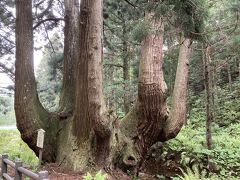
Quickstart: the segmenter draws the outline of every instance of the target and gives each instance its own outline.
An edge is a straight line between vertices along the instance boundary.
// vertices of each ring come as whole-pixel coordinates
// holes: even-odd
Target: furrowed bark
[[[90,24],[89,18],[90,14],[89,3],[87,0],[82,0],[80,6],[79,27],[79,57],[77,62],[77,66],[76,87],[76,98],[75,102],[74,121],[74,134],[79,140],[86,140],[89,138],[91,129],[92,122],[90,120],[88,112],[89,111],[88,100],[88,55],[89,47],[88,49],[89,39],[89,29],[90,27],[89,22]]]
[[[76,92],[76,101],[74,119],[74,133],[80,143],[89,139],[93,135],[96,145],[94,150],[96,161],[104,161],[108,153],[109,147],[109,138],[111,133],[109,120],[106,115],[106,110],[105,103],[103,98],[102,77],[102,33],[103,29],[102,6],[102,0],[82,0],[80,7],[80,23],[79,21],[80,29],[80,50],[78,62],[78,68]]]
[[[102,137],[109,135],[110,132],[109,127],[109,123],[105,115],[105,104],[103,99],[102,82],[102,21],[103,23],[102,14],[102,0],[93,1],[89,0],[81,1],[80,20],[80,52],[78,66],[78,73],[77,78],[78,82],[77,88],[77,92],[76,111],[80,111],[83,113],[76,113],[76,125],[77,131],[80,127],[80,133],[85,131],[85,135],[89,134],[91,130],[91,126],[93,126],[95,133]],[[78,134],[79,137],[83,135]]]
[[[173,92],[172,105],[171,111],[169,117],[166,122],[166,124],[164,128],[162,139],[164,141],[174,138],[178,134],[182,127],[186,119],[187,105],[186,107],[187,99],[187,91],[188,81],[189,63],[189,59],[191,54],[192,48],[191,49],[192,44],[192,40],[189,38],[184,38],[182,37],[179,54],[175,82],[174,88]]]
[[[122,157],[124,166],[130,167],[137,164],[141,166],[142,160],[152,145],[159,141],[166,141],[176,136],[180,130],[185,120],[186,112],[187,81],[188,79],[188,62],[191,51],[191,40],[187,38],[183,40],[183,42],[180,47],[176,77],[174,89],[172,113],[169,118],[166,100],[166,85],[163,76],[162,66],[163,62],[162,54],[163,38],[163,24],[162,19],[157,19],[155,18],[151,27],[162,30],[154,34],[148,35],[143,42],[141,52],[141,57],[139,75],[138,100],[137,104],[120,123],[120,129],[123,138],[125,143],[129,148],[123,152]],[[147,19],[153,18],[151,14],[148,14]]]
[[[106,109],[105,103],[103,97],[103,84],[102,86],[103,80],[102,70],[103,50],[103,41],[102,37],[103,33],[103,15],[102,17],[103,9],[103,4],[102,0],[96,0],[94,1],[90,0],[91,14],[89,19],[90,24],[89,29],[89,49],[88,56],[89,54],[88,61],[88,87],[89,109],[89,114],[90,120],[94,123],[93,126],[95,133],[99,136],[103,138],[106,136],[109,136],[110,132],[109,126],[109,122],[107,118],[105,113]]]
[[[45,148],[43,155],[43,159],[46,161],[54,161],[55,157],[55,144],[54,139],[47,138],[54,136],[56,126],[55,122],[50,121],[49,113],[44,109],[40,102],[38,98],[37,92],[37,88],[34,75],[33,54],[33,35],[32,8],[32,0],[16,0],[16,43],[15,84],[15,103],[14,105],[17,123],[17,126],[21,134],[22,138],[35,153],[38,154],[38,148],[36,147],[37,129],[42,128],[45,130],[47,135],[45,143]]]
[[[73,113],[75,102],[74,103],[75,97],[75,87],[76,77],[75,73],[76,69],[75,67],[77,62],[79,47],[78,45],[79,41],[78,35],[79,33],[78,27],[79,27],[78,21],[79,15],[79,4],[78,0],[66,0],[64,1],[65,9],[65,14],[64,45],[64,67],[63,78],[62,89],[60,97],[59,107],[59,111],[63,116],[67,116],[69,113]]]
[[[163,72],[162,68],[163,64],[163,45],[164,23],[163,18],[154,16],[154,13],[147,13],[144,21],[149,22],[150,30],[149,34],[145,38],[142,43],[141,52],[141,56],[139,68],[138,101],[131,111],[120,122],[119,127],[120,131],[115,135],[118,142],[118,145],[115,157],[118,157],[118,166],[123,169],[128,170],[136,167],[140,167],[150,147],[161,139],[159,138],[162,133],[165,122],[168,117],[168,113],[166,99],[166,92],[167,88],[163,76]]]
[[[152,32],[147,36],[143,42],[141,50],[141,57],[139,69],[138,99],[137,113],[138,115],[138,137],[137,144],[141,150],[141,154],[144,155],[151,146],[158,141],[159,135],[162,130],[166,120],[168,116],[166,100],[166,84],[164,80],[162,67],[163,63],[163,50],[162,52],[163,43],[164,23],[162,18],[155,17],[153,13],[148,13],[146,16],[146,22],[151,22],[150,26]]]

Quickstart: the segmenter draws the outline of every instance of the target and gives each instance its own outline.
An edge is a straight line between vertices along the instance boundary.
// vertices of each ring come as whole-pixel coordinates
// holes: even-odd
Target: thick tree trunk
[[[17,21],[16,36],[17,46],[16,77],[16,92],[15,107],[18,126],[23,138],[33,150],[37,153],[38,150],[35,145],[36,141],[36,130],[42,128],[48,132],[45,141],[45,150],[43,156],[44,159],[51,162],[57,161],[61,165],[65,165],[69,168],[76,170],[82,169],[89,167],[93,164],[100,165],[104,163],[109,153],[109,147],[110,129],[109,120],[105,113],[105,105],[103,100],[102,83],[102,0],[93,1],[89,0],[81,1],[81,8],[80,21],[77,20],[78,8],[77,0],[65,1],[66,10],[65,15],[66,24],[65,31],[64,66],[64,72],[63,87],[60,102],[60,117],[57,115],[52,115],[45,111],[38,100],[33,69],[33,42],[32,23],[31,0],[17,0]],[[76,34],[77,30],[76,22],[79,22],[80,30],[79,38]],[[76,106],[73,117],[71,117],[71,113]],[[77,92],[75,97],[75,91]]]
[[[65,14],[64,45],[64,66],[63,79],[61,95],[60,96],[59,111],[64,118],[70,114],[73,113],[75,102],[75,92],[76,72],[75,74],[76,68],[76,63],[77,63],[79,48],[78,50],[79,37],[78,39],[79,29],[79,25],[78,21],[79,15],[79,1],[77,0],[66,0],[64,1],[65,9]]]
[[[17,121],[17,126],[21,134],[22,138],[37,155],[38,149],[36,146],[37,129],[42,128],[46,131],[45,149],[43,154],[44,160],[49,161],[53,161],[55,158],[55,148],[56,146],[55,139],[50,138],[56,136],[57,125],[51,116],[42,106],[38,98],[36,84],[34,75],[33,56],[33,41],[32,2],[31,0],[16,0],[16,60],[15,67],[16,65],[15,80],[15,105],[14,103],[16,117]]]
[[[109,139],[111,134],[110,129],[110,124],[106,114],[106,109],[103,97],[102,76],[102,32],[103,28],[102,9],[102,0],[82,0],[80,5],[79,32],[79,56],[77,64],[76,89],[75,109],[73,117],[68,123],[67,125],[63,124],[59,139],[59,146],[58,161],[74,169],[83,168],[87,167],[91,162],[97,165],[103,165],[109,153]]]
[[[110,129],[109,120],[105,113],[105,106],[103,98],[102,85],[102,1],[84,0],[81,1],[81,12],[79,24],[80,26],[80,40],[79,47],[80,52],[77,65],[77,82],[76,89],[77,91],[75,104],[76,106],[73,118],[61,119],[58,122],[58,116],[50,114],[43,108],[38,99],[33,68],[33,50],[32,9],[31,0],[16,0],[16,7],[17,11],[16,32],[16,78],[15,105],[17,124],[23,139],[37,155],[38,150],[36,146],[36,129],[43,128],[46,132],[45,146],[43,156],[44,160],[51,162],[57,161],[61,165],[66,164],[70,168],[77,170],[81,168],[89,167],[93,164],[98,165],[102,165],[106,162],[109,152]],[[64,65],[71,65],[74,58],[70,56],[74,54],[73,46],[69,41],[75,42],[74,37],[71,36],[75,27],[73,22],[68,22],[68,16],[65,23],[72,27],[66,27],[65,32],[70,36],[65,36],[68,40],[65,39],[65,52]],[[74,86],[70,69],[65,68],[64,76],[70,76],[64,78],[62,95],[70,96],[71,91],[64,91],[67,85]],[[66,112],[73,107],[62,97],[60,104],[61,110]],[[66,15],[71,14],[67,5],[71,6],[73,1],[66,2]]]
[[[166,93],[167,87],[163,75],[163,68],[162,70],[163,62],[163,42],[164,24],[163,19],[154,17],[154,14],[148,13],[146,16],[146,21],[151,23],[151,30],[153,33],[147,36],[143,42],[141,50],[141,57],[139,69],[138,97],[138,104],[137,108],[138,118],[138,141],[137,143],[142,151],[141,154],[145,154],[148,148],[149,148],[155,143],[159,140],[159,136],[162,131],[168,115],[166,100]]]
[[[98,136],[103,137],[108,136],[110,132],[108,127],[109,127],[105,112],[105,105],[103,97],[102,84],[102,30],[103,25],[102,12],[102,0],[90,1],[92,0],[81,0],[80,27],[80,51],[78,67],[78,71],[77,80],[79,80],[76,88],[77,90],[77,95],[75,119],[75,126],[77,134],[77,137],[87,137],[90,135],[91,127],[93,127],[95,132]],[[81,115],[77,112],[82,111]]]

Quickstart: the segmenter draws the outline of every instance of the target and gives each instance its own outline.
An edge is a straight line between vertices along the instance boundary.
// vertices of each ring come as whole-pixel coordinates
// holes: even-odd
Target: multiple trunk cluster
[[[15,106],[17,125],[23,139],[36,154],[38,151],[35,145],[36,141],[36,129],[43,128],[46,132],[46,138],[43,159],[48,162],[56,162],[76,170],[94,166],[118,166],[122,168],[137,167],[142,161],[149,148],[158,141],[163,142],[175,137],[180,130],[185,120],[188,72],[188,62],[191,51],[191,39],[185,37],[181,38],[177,71],[173,95],[172,108],[168,111],[166,92],[167,88],[163,76],[163,54],[164,18],[155,17],[153,13],[147,13],[145,19],[150,22],[151,33],[142,41],[141,56],[139,69],[138,98],[134,108],[121,120],[114,120],[107,113],[103,96],[102,79],[103,44],[102,39],[103,24],[102,11],[102,0],[81,0],[80,12],[78,0],[65,0],[65,25],[64,74],[62,89],[59,106],[59,112],[51,113],[44,109],[38,99],[37,91],[33,68],[33,47],[32,0],[16,0],[16,57]]]

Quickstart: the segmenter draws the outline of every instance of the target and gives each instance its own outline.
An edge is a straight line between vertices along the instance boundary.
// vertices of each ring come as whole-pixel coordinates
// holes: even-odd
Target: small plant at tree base
[[[188,168],[187,168],[185,172],[181,169],[182,173],[182,176],[179,176],[181,180],[217,180],[220,178],[215,175],[207,175],[207,172],[205,170],[201,171],[200,171],[198,167],[194,166],[193,167],[192,169]]]
[[[102,174],[101,169],[94,177],[88,172],[86,176],[83,176],[84,180],[105,180],[107,175],[106,174]]]

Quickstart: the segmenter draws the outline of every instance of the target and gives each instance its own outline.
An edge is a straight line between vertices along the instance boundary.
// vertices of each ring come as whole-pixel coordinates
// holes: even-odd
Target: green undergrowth
[[[16,159],[20,159],[24,164],[25,165],[34,168],[37,166],[38,159],[37,158],[31,149],[22,141],[20,137],[20,133],[16,130],[0,130],[0,154],[6,154],[8,155],[10,160],[14,161]]]
[[[219,127],[215,124],[212,130],[213,146],[213,150],[208,150],[205,144],[205,131],[204,127],[200,128],[195,128],[190,125],[186,126],[182,130],[176,138],[176,139],[171,140],[166,144],[164,153],[171,151],[181,154],[181,159],[180,164],[184,167],[192,167],[197,166],[201,173],[205,171],[209,172],[208,161],[208,157],[210,156],[212,161],[216,166],[215,172],[209,174],[220,176],[219,179],[226,179],[224,178],[233,179],[237,179],[237,177],[240,177],[240,141],[240,124],[234,124],[224,129]]]
[[[218,179],[239,179],[240,175],[240,102],[240,82],[235,82],[232,86],[231,92],[229,86],[218,87],[215,93],[215,119],[211,126],[212,136],[212,149],[208,151],[206,144],[206,133],[205,119],[206,117],[204,100],[205,102],[204,94],[194,95],[190,96],[189,102],[191,110],[188,115],[188,122],[182,129],[176,138],[167,142],[164,148],[163,157],[167,155],[168,152],[175,152],[176,154],[180,154],[181,158],[180,163],[183,168],[183,178],[188,179],[188,176],[199,176],[205,173],[205,179],[215,179],[210,177],[218,176]],[[214,170],[209,166],[208,159],[210,156],[210,164],[214,164]],[[197,171],[192,168],[197,166]]]
[[[102,173],[101,170],[99,171],[94,175],[90,174],[89,172],[84,176],[83,177],[84,180],[105,180],[107,175]]]

